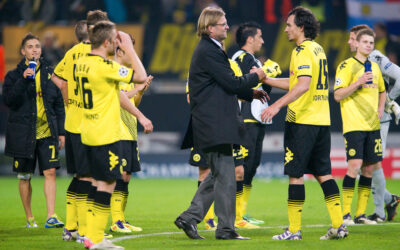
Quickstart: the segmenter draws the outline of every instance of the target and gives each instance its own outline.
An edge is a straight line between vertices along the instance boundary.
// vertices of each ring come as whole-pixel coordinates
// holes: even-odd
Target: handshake
[[[389,113],[390,114],[394,114],[396,126],[397,125],[399,124],[400,116],[400,107],[398,103],[388,97],[387,97],[385,105],[385,112]]]
[[[271,77],[274,78],[282,73],[280,68],[279,64],[269,59],[264,63],[264,65],[262,67],[263,71],[266,73],[267,77]]]

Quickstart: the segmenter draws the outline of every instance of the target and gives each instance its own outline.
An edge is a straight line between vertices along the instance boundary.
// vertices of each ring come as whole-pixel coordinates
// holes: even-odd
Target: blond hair
[[[203,9],[199,17],[197,27],[197,34],[200,38],[203,35],[208,35],[210,34],[208,28],[210,26],[216,25],[218,21],[221,17],[225,16],[225,12],[220,8],[210,7],[206,7],[208,8]]]

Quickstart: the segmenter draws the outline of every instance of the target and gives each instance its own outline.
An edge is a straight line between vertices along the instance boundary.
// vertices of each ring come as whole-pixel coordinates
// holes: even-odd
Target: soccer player
[[[262,121],[270,121],[279,111],[283,107],[288,105],[285,125],[284,142],[285,157],[284,166],[284,173],[289,176],[288,203],[289,227],[281,234],[273,236],[273,240],[301,240],[301,217],[305,196],[304,181],[303,174],[308,173],[313,174],[320,184],[325,196],[325,200],[332,223],[332,226],[320,240],[344,238],[348,235],[348,230],[343,223],[339,190],[337,185],[331,174],[330,149],[331,145],[330,138],[330,121],[328,77],[326,56],[322,47],[314,41],[318,33],[319,23],[311,11],[302,7],[297,7],[289,12],[285,30],[288,35],[289,40],[295,42],[297,46],[292,52],[290,64],[290,78],[274,79],[269,77],[264,81],[272,86],[290,90],[290,91],[262,112]]]
[[[110,200],[116,184],[116,180],[121,178],[123,167],[121,163],[120,152],[121,124],[120,105],[125,109],[139,118],[134,107],[126,95],[120,93],[119,86],[120,82],[129,83],[133,81],[142,82],[146,80],[146,72],[133,47],[132,41],[128,34],[116,31],[115,24],[107,21],[100,21],[89,32],[89,39],[91,43],[92,49],[90,54],[78,60],[74,71],[78,84],[82,91],[82,97],[84,110],[81,125],[81,139],[89,160],[89,169],[91,176],[95,179],[97,188],[94,199],[92,211],[94,218],[88,221],[85,248],[108,248],[123,249],[104,238],[104,232],[110,212]],[[106,58],[109,56],[113,56],[117,46],[128,54],[132,67],[128,68]],[[153,126],[148,119],[144,125],[146,133],[152,132]],[[132,69],[136,69],[134,75]]]
[[[37,227],[31,208],[32,189],[31,182],[31,177],[36,167],[36,160],[38,160],[40,174],[44,176],[44,192],[46,200],[47,214],[46,228],[63,227],[64,223],[60,221],[55,212],[56,188],[56,171],[60,166],[58,151],[64,147],[65,139],[64,123],[65,115],[63,101],[60,91],[51,82],[50,78],[53,68],[41,59],[41,45],[38,37],[28,33],[21,42],[21,53],[24,57],[15,68],[7,73],[3,88],[3,95],[4,101],[10,111],[7,123],[5,154],[13,158],[13,171],[18,173],[19,185],[19,190],[26,216],[28,228]],[[35,70],[28,66],[31,60],[37,64]]]
[[[344,223],[350,225],[355,223],[360,224],[376,224],[376,221],[370,220],[365,216],[365,212],[371,188],[372,176],[373,170],[382,159],[382,145],[380,133],[380,120],[384,111],[386,96],[385,87],[381,72],[377,64],[368,60],[368,56],[374,49],[374,43],[375,35],[371,29],[364,29],[358,32],[356,39],[356,55],[344,61],[337,67],[334,96],[336,101],[340,103],[343,127],[343,133],[345,140],[346,153],[348,164],[348,170],[344,178],[342,194],[343,204]],[[351,208],[356,178],[359,172],[361,167],[361,173],[358,185],[358,201],[354,221],[351,219]],[[366,73],[365,63],[371,63],[371,70]]]
[[[113,232],[128,233],[142,231],[142,228],[134,226],[125,220],[124,214],[128,197],[128,187],[132,173],[140,171],[139,153],[137,141],[137,118],[131,115],[128,111],[121,109],[121,125],[122,129],[121,142],[121,163],[123,167],[122,179],[117,179],[115,189],[111,197],[111,206],[112,224],[109,231]],[[119,86],[120,90],[129,98],[133,106],[138,107],[145,91],[147,89],[153,78],[153,76],[148,76],[144,84],[138,84],[121,82]],[[115,57],[115,61],[120,64],[129,68],[131,68],[130,59],[127,53],[117,46]],[[145,116],[137,109],[137,112],[141,120]]]
[[[66,106],[66,119],[65,123],[66,135],[66,151],[67,171],[75,176],[72,180],[67,190],[66,223],[62,237],[65,240],[71,240],[76,239],[77,242],[83,243],[87,232],[87,222],[91,205],[87,201],[89,193],[94,194],[96,189],[93,185],[93,180],[90,175],[89,168],[89,161],[85,153],[84,147],[81,141],[81,125],[83,106],[81,88],[76,80],[74,70],[78,59],[85,56],[91,52],[91,45],[88,36],[88,29],[93,27],[97,22],[108,20],[107,13],[99,10],[95,10],[88,12],[86,21],[82,21],[78,22],[75,28],[75,33],[79,42],[66,53],[64,57],[56,67],[52,77],[53,82],[61,89]]]
[[[261,160],[262,148],[266,125],[256,120],[252,113],[252,102],[240,101],[241,113],[243,117],[247,134],[243,147],[245,148],[244,159],[244,180],[237,184],[242,186],[243,193],[241,201],[241,207],[236,209],[242,209],[243,219],[254,225],[263,224],[265,221],[257,220],[246,213],[248,203],[252,187],[252,181],[255,175]],[[240,25],[236,33],[236,41],[240,49],[234,54],[232,58],[240,67],[241,72],[248,74],[253,67],[261,68],[263,66],[259,60],[253,55],[260,51],[264,42],[260,25],[254,22],[248,22]],[[261,83],[253,89],[265,90],[268,94],[271,90],[271,87]],[[268,77],[275,77],[276,75],[271,75],[271,72],[266,72]],[[270,65],[275,63],[268,59],[267,64]]]
[[[394,82],[393,86],[390,91],[388,90],[385,107],[385,111],[380,121],[380,128],[382,143],[382,157],[385,157],[385,152],[391,116],[390,114],[394,113],[396,125],[398,123],[400,116],[398,105],[394,100],[400,96],[400,67],[397,65],[390,62],[388,58],[376,49],[370,53],[369,58],[371,61],[377,63],[381,71],[384,80],[387,85],[393,80]],[[385,178],[381,164],[381,162],[379,162],[374,169],[372,177],[372,187],[373,199],[375,207],[374,213],[367,218],[379,222],[385,221],[386,218],[384,209],[386,204],[387,218],[388,222],[394,219],[399,202],[399,196],[390,193],[386,188]],[[348,43],[352,52],[356,52],[356,37],[358,32],[363,29],[370,28],[368,25],[358,25],[351,28]]]

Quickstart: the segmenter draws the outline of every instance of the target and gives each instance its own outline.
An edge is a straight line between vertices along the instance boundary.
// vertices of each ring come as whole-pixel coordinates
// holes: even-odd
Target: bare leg
[[[31,180],[19,180],[19,189],[21,200],[22,201],[26,216],[26,219],[33,217],[33,215],[31,209],[31,203],[32,191],[32,187],[30,181]]]
[[[56,169],[54,168],[50,168],[52,169],[44,170],[43,173],[45,177],[44,186],[44,192],[46,200],[47,214],[47,219],[51,217],[55,212],[56,189]]]

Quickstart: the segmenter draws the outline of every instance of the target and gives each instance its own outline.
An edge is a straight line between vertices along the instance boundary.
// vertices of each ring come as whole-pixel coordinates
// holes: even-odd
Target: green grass
[[[266,181],[259,179],[255,181],[248,209],[253,217],[266,221],[262,229],[248,230],[239,230],[243,236],[251,237],[251,241],[216,241],[213,232],[205,231],[199,233],[207,239],[199,241],[191,240],[173,225],[173,221],[188,206],[197,186],[197,181],[189,179],[133,179],[129,187],[130,193],[126,214],[126,218],[135,225],[143,228],[143,232],[132,234],[140,237],[121,240],[116,243],[128,249],[187,249],[191,248],[208,249],[287,249],[291,248],[304,249],[391,249],[398,247],[400,227],[400,216],[395,218],[394,223],[387,223],[369,226],[349,226],[350,235],[347,239],[339,241],[320,241],[319,237],[326,233],[330,221],[321,190],[317,182],[313,181],[306,181],[306,200],[303,211],[303,240],[299,242],[283,242],[272,241],[271,237],[275,234],[282,232],[282,228],[287,225],[287,187],[288,183],[286,179]],[[32,179],[33,190],[32,209],[39,227],[35,229],[25,229],[25,217],[18,191],[18,182],[16,178],[0,178],[0,249],[80,249],[84,247],[74,242],[65,242],[61,240],[62,229],[44,229],[46,210],[43,192],[43,178],[36,177]],[[56,212],[65,222],[65,191],[70,182],[70,178],[58,178]],[[387,189],[396,193],[400,193],[400,181],[387,180]],[[373,212],[372,196],[367,209],[367,215]],[[157,235],[150,235],[169,231],[171,234]],[[125,236],[120,234],[114,234],[114,239]],[[353,211],[355,211],[356,195],[353,202]],[[204,224],[199,224],[200,231],[204,228]],[[324,225],[319,228],[311,225]],[[341,187],[341,181],[337,182]]]

